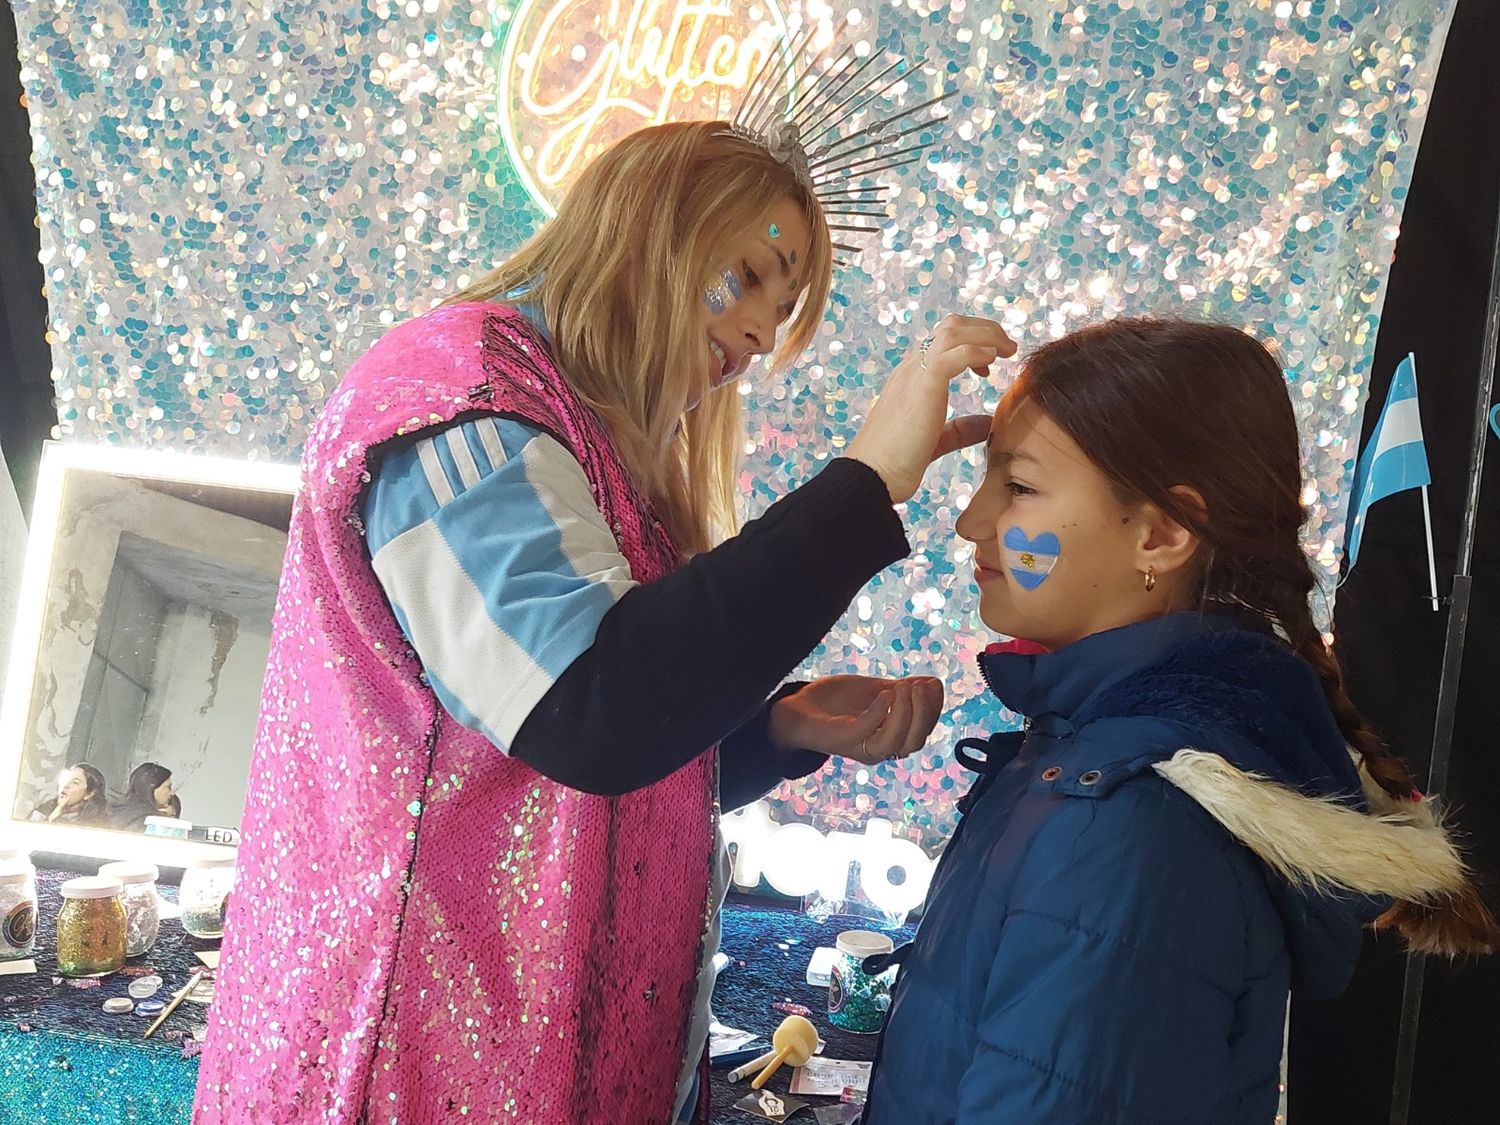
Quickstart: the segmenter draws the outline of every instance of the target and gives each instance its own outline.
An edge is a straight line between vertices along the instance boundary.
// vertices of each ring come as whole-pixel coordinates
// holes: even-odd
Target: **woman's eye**
[[[753,287],[757,285],[759,281],[758,275],[749,264],[748,261],[742,261],[742,269],[745,279],[745,283],[747,287]]]
[[[1012,481],[1008,483],[1007,487],[1011,494],[1016,497],[1035,494],[1035,490],[1017,482]]]

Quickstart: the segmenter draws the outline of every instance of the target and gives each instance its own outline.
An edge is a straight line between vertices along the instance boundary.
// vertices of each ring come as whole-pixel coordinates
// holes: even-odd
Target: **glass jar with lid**
[[[155,865],[143,862],[121,861],[105,864],[99,870],[99,875],[118,879],[123,884],[122,903],[126,913],[127,943],[126,958],[139,956],[149,951],[156,943],[159,927],[159,912],[157,888],[158,870]]]
[[[8,858],[0,858],[0,961],[16,960],[31,957],[34,951],[35,923],[37,900],[34,871],[28,857],[23,860],[12,856]]]
[[[31,860],[30,850],[24,847],[9,845],[0,845],[0,866],[16,865],[25,870],[33,896],[35,896],[36,882],[36,870]]]
[[[202,852],[185,871],[179,891],[182,926],[190,935],[207,939],[222,938],[228,899],[234,880],[237,851],[233,849],[213,848]]]
[[[126,916],[121,898],[123,888],[119,879],[97,876],[67,880],[60,887],[63,903],[57,920],[57,970],[60,975],[68,977],[102,977],[118,971],[124,964],[126,944]]]
[[[833,964],[829,986],[828,1021],[845,1030],[863,1034],[879,1033],[889,1004],[889,989],[894,976],[894,970],[871,976],[865,968],[867,958],[891,954],[894,941],[887,935],[865,930],[850,930],[838,934],[836,940],[837,956]]]
[[[36,870],[31,860],[30,849],[21,846],[7,845],[0,845],[0,866],[17,865],[25,869],[28,874],[30,884],[34,892],[36,879]]]

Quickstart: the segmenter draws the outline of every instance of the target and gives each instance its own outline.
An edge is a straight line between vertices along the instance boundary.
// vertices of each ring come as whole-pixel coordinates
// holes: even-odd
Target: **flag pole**
[[[1438,612],[1440,608],[1440,598],[1438,593],[1429,494],[1429,486],[1425,485],[1421,487],[1430,585],[1430,600],[1433,611]],[[1419,385],[1416,374],[1415,353],[1409,353],[1407,358],[1411,365],[1414,385]]]
[[[1421,489],[1423,506],[1430,585],[1430,599],[1433,612],[1438,612],[1440,608],[1440,599],[1438,594],[1429,495],[1429,486],[1423,485]]]
[[[1441,795],[1446,788],[1472,587],[1472,565],[1490,405],[1493,394],[1497,354],[1500,350],[1500,216],[1497,217],[1485,327],[1476,392],[1475,423],[1471,439],[1467,493],[1449,607],[1449,613],[1426,793]],[[1391,1102],[1390,1125],[1408,1125],[1425,969],[1424,955],[1408,953],[1406,963]]]

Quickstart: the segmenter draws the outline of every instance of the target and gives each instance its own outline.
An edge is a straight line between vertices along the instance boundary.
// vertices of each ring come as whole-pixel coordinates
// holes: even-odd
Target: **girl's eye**
[[[745,279],[745,283],[747,287],[755,287],[759,282],[759,277],[749,264],[748,261],[742,261],[742,269]]]
[[[1017,497],[1035,494],[1035,490],[1017,482],[1011,481],[1007,486],[1012,496]]]

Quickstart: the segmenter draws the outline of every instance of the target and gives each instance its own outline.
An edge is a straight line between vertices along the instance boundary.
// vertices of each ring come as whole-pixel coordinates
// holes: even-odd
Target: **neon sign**
[[[725,117],[777,44],[787,38],[786,22],[774,0],[522,0],[508,27],[501,59],[499,109],[502,136],[512,163],[530,194],[550,217],[572,177],[599,151],[635,129],[676,119]]]
[[[796,897],[818,893],[832,900],[843,898],[853,862],[860,864],[860,886],[870,901],[879,908],[900,916],[922,905],[937,864],[915,843],[893,835],[890,821],[873,817],[865,823],[862,834],[835,831],[824,834],[808,823],[778,824],[771,820],[766,802],[760,801],[721,818],[721,830],[726,845],[735,845],[733,880],[739,887],[754,888],[763,876],[779,893]],[[897,868],[904,874],[899,883],[890,877]]]

